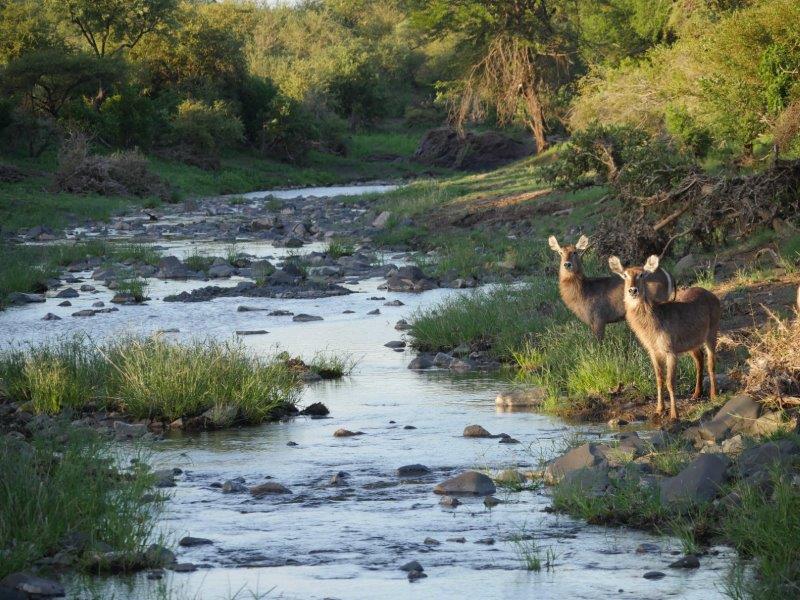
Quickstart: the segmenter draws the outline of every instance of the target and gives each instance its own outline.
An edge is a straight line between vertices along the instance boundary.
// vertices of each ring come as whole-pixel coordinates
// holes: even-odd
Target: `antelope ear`
[[[656,255],[651,255],[647,260],[644,266],[644,271],[651,273],[655,272],[659,267],[659,257]]]
[[[586,235],[582,235],[576,244],[576,249],[583,251],[587,249],[589,245],[589,240],[587,236]]]
[[[556,237],[551,235],[548,239],[548,243],[550,248],[555,252],[561,252],[561,248],[556,238]]]
[[[617,274],[624,279],[624,269],[620,260],[617,256],[611,256],[608,260],[609,267],[611,271]]]

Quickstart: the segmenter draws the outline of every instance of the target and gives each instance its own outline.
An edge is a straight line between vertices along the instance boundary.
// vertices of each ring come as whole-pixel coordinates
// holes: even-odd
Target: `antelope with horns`
[[[659,269],[659,257],[654,255],[649,257],[643,268],[623,268],[619,258],[612,256],[609,260],[610,269],[622,278],[625,288],[624,300],[626,311],[626,320],[651,359],[655,373],[657,388],[657,414],[663,414],[662,383],[662,366],[665,367],[666,386],[670,399],[670,420],[678,419],[674,391],[676,365],[679,355],[687,352],[692,355],[696,369],[696,382],[692,399],[698,399],[702,393],[704,350],[706,354],[711,398],[717,397],[715,370],[715,354],[721,310],[720,302],[714,294],[702,288],[694,287],[679,291],[674,302],[658,304],[653,301],[647,284],[648,280]]]
[[[598,340],[602,341],[606,324],[620,321],[625,318],[624,289],[623,281],[616,277],[587,278],[584,274],[580,255],[589,247],[589,239],[583,234],[575,245],[560,246],[554,235],[548,239],[550,248],[560,256],[559,279],[559,288],[561,297],[566,306],[583,322],[589,326]],[[662,268],[648,280],[649,295],[657,302],[666,302],[674,299],[675,289],[673,277]]]

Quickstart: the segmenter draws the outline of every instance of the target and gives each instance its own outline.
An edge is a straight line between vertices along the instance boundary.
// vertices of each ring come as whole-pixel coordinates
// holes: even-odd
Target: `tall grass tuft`
[[[90,430],[58,425],[58,431],[35,435],[29,444],[7,437],[0,437],[0,522],[0,549],[3,559],[0,563],[0,579],[10,573],[24,569],[36,560],[62,546],[61,539],[70,534],[83,534],[88,550],[102,543],[133,559],[151,539],[160,507],[160,502],[145,503],[145,496],[153,482],[143,467],[120,476],[114,465],[111,443]]]
[[[296,377],[281,363],[264,360],[248,355],[240,343],[208,341],[183,345],[156,338],[131,339],[112,345],[103,351],[112,368],[110,380],[111,396],[122,409],[138,418],[164,418],[169,420],[184,416],[195,416],[213,408],[219,411],[222,406],[235,407],[245,422],[260,422],[268,419],[275,410],[288,403],[292,404],[298,399],[299,389]]]
[[[0,377],[6,382],[11,396],[29,402],[37,413],[55,414],[66,408],[81,408],[90,404],[124,411],[138,418],[173,420],[179,417],[194,417],[212,408],[221,413],[233,408],[240,421],[255,423],[269,419],[277,409],[297,401],[300,390],[298,379],[285,364],[272,358],[250,356],[240,342],[197,341],[187,344],[167,341],[162,338],[135,338],[131,337],[96,346],[85,338],[77,338],[52,346],[40,346],[0,353]]]
[[[434,307],[421,310],[414,315],[410,332],[413,346],[420,350],[430,351],[451,349],[461,344],[467,344],[474,347],[489,347],[492,354],[501,359],[512,360],[515,353],[521,351],[527,340],[553,323],[562,321],[567,318],[568,313],[558,299],[557,290],[553,281],[539,279],[519,287],[501,286],[489,291],[480,291],[454,296]]]
[[[800,552],[800,491],[790,480],[789,476],[777,469],[772,473],[769,490],[759,486],[741,486],[739,490],[740,502],[726,510],[723,516],[722,529],[725,536],[744,557],[754,559],[756,577],[742,575],[732,578],[727,591],[732,598],[747,598],[780,599],[800,596],[800,565],[797,560]]]

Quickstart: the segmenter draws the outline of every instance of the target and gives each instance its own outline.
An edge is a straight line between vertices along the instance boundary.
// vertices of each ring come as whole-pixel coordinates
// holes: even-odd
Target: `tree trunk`
[[[525,87],[523,92],[525,99],[528,116],[528,126],[531,130],[537,146],[537,153],[540,153],[547,148],[547,143],[545,135],[545,124],[543,108],[533,84],[529,83]]]

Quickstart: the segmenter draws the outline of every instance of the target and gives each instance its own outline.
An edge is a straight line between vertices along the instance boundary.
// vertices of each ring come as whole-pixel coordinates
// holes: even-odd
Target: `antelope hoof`
[[[673,412],[671,411],[669,416],[669,420],[672,421],[677,421],[678,419],[678,417],[677,412]]]
[[[702,394],[701,392],[694,392],[691,397],[692,400],[697,400],[701,398]]]

